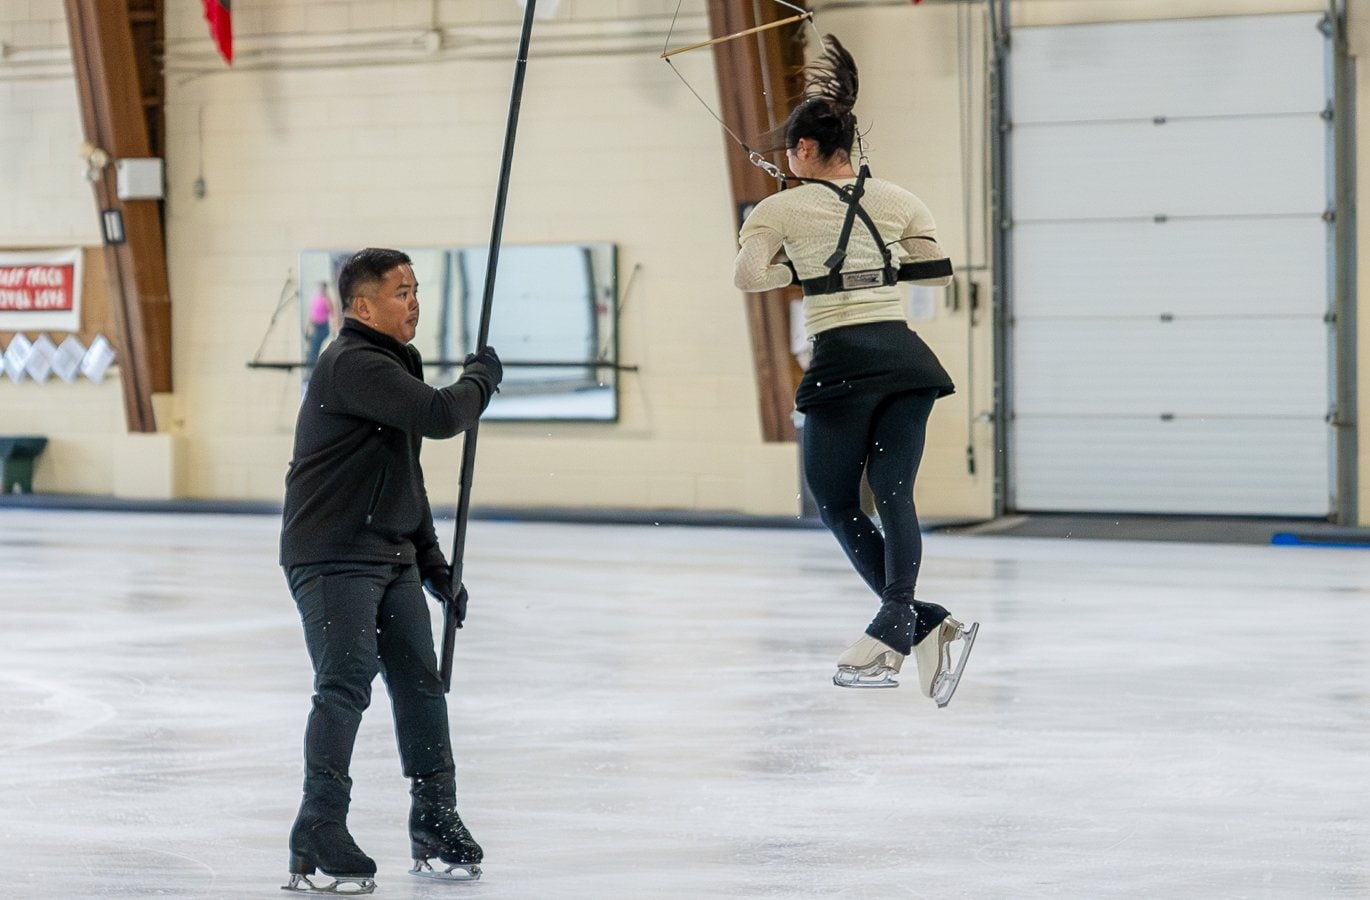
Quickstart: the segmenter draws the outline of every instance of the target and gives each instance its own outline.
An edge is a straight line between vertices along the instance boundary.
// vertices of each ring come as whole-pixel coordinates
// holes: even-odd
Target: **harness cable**
[[[814,12],[784,0],[773,0],[778,4],[795,11],[797,15],[683,47],[670,48],[670,43],[683,0],[679,0],[671,21],[660,58],[667,63],[671,70],[732,139],[747,153],[750,162],[777,180],[782,190],[787,176],[761,153],[751,148],[724,120],[694,88],[675,66],[671,58],[676,55],[796,22],[807,21],[818,35],[817,28],[813,21]]]
[[[905,263],[895,268],[889,246],[904,239],[885,242],[876,225],[859,201],[864,194],[865,182],[870,176],[863,139],[858,131],[856,135],[860,165],[856,185],[845,189],[829,181],[788,175],[763,155],[749,146],[704,99],[674,65],[672,56],[798,21],[807,21],[818,35],[812,11],[782,0],[774,1],[796,11],[798,15],[678,48],[668,48],[683,0],[677,4],[670,24],[661,56],[681,82],[719,124],[728,136],[747,153],[749,162],[777,180],[779,190],[785,190],[789,182],[821,184],[835,192],[848,207],[837,246],[825,262],[829,270],[826,276],[802,280],[789,262],[795,282],[802,287],[806,296],[834,293],[867,287],[892,285],[898,282],[948,276],[952,274],[950,261],[945,259]],[[859,217],[882,254],[883,268],[842,273],[841,268],[846,259],[847,248],[855,221]]]

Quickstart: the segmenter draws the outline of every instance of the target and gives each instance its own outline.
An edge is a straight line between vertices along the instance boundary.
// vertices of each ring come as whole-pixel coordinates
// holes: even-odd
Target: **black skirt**
[[[938,398],[954,393],[954,383],[933,352],[903,321],[885,321],[840,327],[819,333],[813,340],[813,359],[796,392],[795,405],[802,412],[811,407],[844,400],[854,396],[889,395],[916,390],[936,389]]]

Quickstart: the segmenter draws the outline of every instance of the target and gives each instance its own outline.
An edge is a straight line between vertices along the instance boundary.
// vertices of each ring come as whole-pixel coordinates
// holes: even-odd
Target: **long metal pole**
[[[1358,436],[1356,341],[1357,326],[1356,261],[1357,229],[1355,123],[1356,107],[1354,62],[1347,44],[1345,0],[1330,0],[1328,15],[1332,77],[1332,222],[1332,333],[1336,371],[1333,425],[1335,464],[1335,500],[1331,511],[1337,524],[1354,526],[1360,519],[1358,461],[1362,439]]]
[[[990,132],[992,184],[990,214],[993,224],[992,275],[993,381],[995,434],[993,513],[999,517],[1010,509],[1013,486],[1010,482],[1008,460],[1013,448],[1008,430],[1011,405],[1009,375],[1012,363],[1010,358],[1012,343],[1008,333],[1012,300],[1009,284],[1012,270],[1010,229],[1012,225],[1010,155],[1011,106],[1010,102],[1011,0],[987,0],[988,18],[991,31],[991,59],[989,85],[991,99]]]
[[[478,335],[475,346],[478,351],[488,344],[491,312],[501,245],[505,210],[536,0],[525,0],[524,14],[516,61],[488,253]],[[452,561],[454,595],[459,598],[464,590],[463,581],[464,555],[478,434],[478,422],[465,433]],[[456,628],[461,627],[454,602],[445,607],[441,668],[444,691],[450,691]]]

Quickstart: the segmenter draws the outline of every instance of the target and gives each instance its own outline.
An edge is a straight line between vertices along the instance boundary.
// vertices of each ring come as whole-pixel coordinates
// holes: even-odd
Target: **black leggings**
[[[859,575],[883,601],[911,603],[922,555],[922,543],[913,494],[914,482],[924,449],[927,421],[939,392],[933,389],[866,398],[859,396],[807,408],[803,436],[803,462],[805,475],[824,524],[833,533]],[[860,488],[863,469],[872,492],[884,535],[860,507]]]

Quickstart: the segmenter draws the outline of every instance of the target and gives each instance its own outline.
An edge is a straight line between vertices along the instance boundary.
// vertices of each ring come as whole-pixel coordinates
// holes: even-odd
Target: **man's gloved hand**
[[[456,616],[457,626],[461,627],[465,617],[468,599],[468,595],[463,585],[453,597],[452,576],[450,567],[444,566],[439,569],[436,568],[423,573],[423,586],[436,600],[445,605],[454,605],[454,612]]]
[[[493,347],[488,346],[475,353],[469,354],[464,360],[462,378],[472,380],[481,386],[486,404],[497,390],[503,375],[502,365]]]
[[[456,596],[451,602],[455,604],[454,609],[456,618],[457,628],[463,627],[464,621],[466,615],[469,596],[463,584],[458,590]]]
[[[421,570],[421,576],[423,587],[436,599],[442,602],[448,602],[452,596],[452,572],[451,567],[445,564],[427,567]]]

